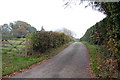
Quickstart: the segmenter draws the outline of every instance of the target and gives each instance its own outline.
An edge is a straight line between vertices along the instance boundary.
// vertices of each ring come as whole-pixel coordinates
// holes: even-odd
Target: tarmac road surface
[[[13,78],[90,78],[90,74],[88,69],[89,67],[89,54],[88,54],[86,46],[83,43],[79,42],[74,42],[62,51],[47,61],[44,62],[36,66],[31,69],[29,69],[21,73],[15,74],[17,75],[10,77]]]

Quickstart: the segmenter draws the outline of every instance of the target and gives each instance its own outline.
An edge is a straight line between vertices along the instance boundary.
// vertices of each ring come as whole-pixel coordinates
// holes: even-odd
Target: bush
[[[66,43],[67,43],[72,40],[72,38],[68,36],[63,33],[55,32],[53,32],[49,31],[51,32],[45,31],[36,31],[38,32],[31,33],[27,35],[28,44],[27,44],[29,48],[29,53],[34,52],[38,52],[42,53],[51,48],[55,48],[60,46]]]

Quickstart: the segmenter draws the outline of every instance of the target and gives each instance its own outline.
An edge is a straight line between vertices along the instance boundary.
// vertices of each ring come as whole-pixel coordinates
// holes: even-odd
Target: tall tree
[[[2,34],[2,35],[6,35],[9,34],[10,30],[8,24],[5,24],[1,26]]]
[[[19,35],[24,36],[26,35],[27,31],[25,27],[24,26],[20,26],[18,29],[18,31]]]
[[[42,25],[41,30],[41,31],[45,31],[45,30]]]
[[[72,31],[66,28],[63,28],[59,30],[55,30],[58,32],[62,32],[71,37],[74,37],[75,35],[76,34]]]
[[[27,30],[28,27],[31,27],[31,25],[26,22],[22,21],[16,21],[15,24],[16,27],[24,26]]]
[[[29,27],[27,28],[28,32],[33,32],[38,30],[34,27]]]

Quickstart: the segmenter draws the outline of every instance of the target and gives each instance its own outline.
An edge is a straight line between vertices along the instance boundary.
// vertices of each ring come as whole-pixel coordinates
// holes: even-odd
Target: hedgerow
[[[27,37],[28,45],[27,43],[28,47],[27,45],[28,51],[29,52],[27,53],[32,54],[32,52],[36,52],[43,53],[47,50],[49,49],[58,47],[62,45],[71,41],[72,39],[72,38],[68,36],[63,33],[48,31],[36,31],[38,32],[30,33]]]
[[[84,36],[81,39],[81,41],[86,41],[92,44],[99,45],[103,45],[107,48],[104,52],[102,51],[101,53],[104,53],[104,66],[101,68],[106,67],[107,67],[106,70],[109,71],[109,76],[115,76],[120,77],[120,9],[119,5],[120,7],[120,2],[115,2],[111,3],[110,2],[106,3],[102,3],[101,7],[102,6],[104,5],[105,11],[107,13],[107,17],[101,21],[95,24],[95,25],[88,29]]]

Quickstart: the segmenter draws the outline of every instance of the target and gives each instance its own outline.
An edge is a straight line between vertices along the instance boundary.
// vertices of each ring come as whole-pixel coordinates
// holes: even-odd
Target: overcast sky
[[[64,27],[75,32],[76,34],[76,38],[79,38],[83,36],[87,29],[104,18],[105,18],[105,15],[97,11],[93,10],[89,6],[88,8],[84,8],[86,3],[78,6],[72,6],[70,9],[69,7],[65,9],[63,6],[63,0],[0,0],[0,25],[4,24],[5,23],[13,22],[19,20],[24,21],[30,24],[39,30],[41,29],[41,26],[44,26],[44,29],[48,31],[52,30],[52,31],[63,28]]]

